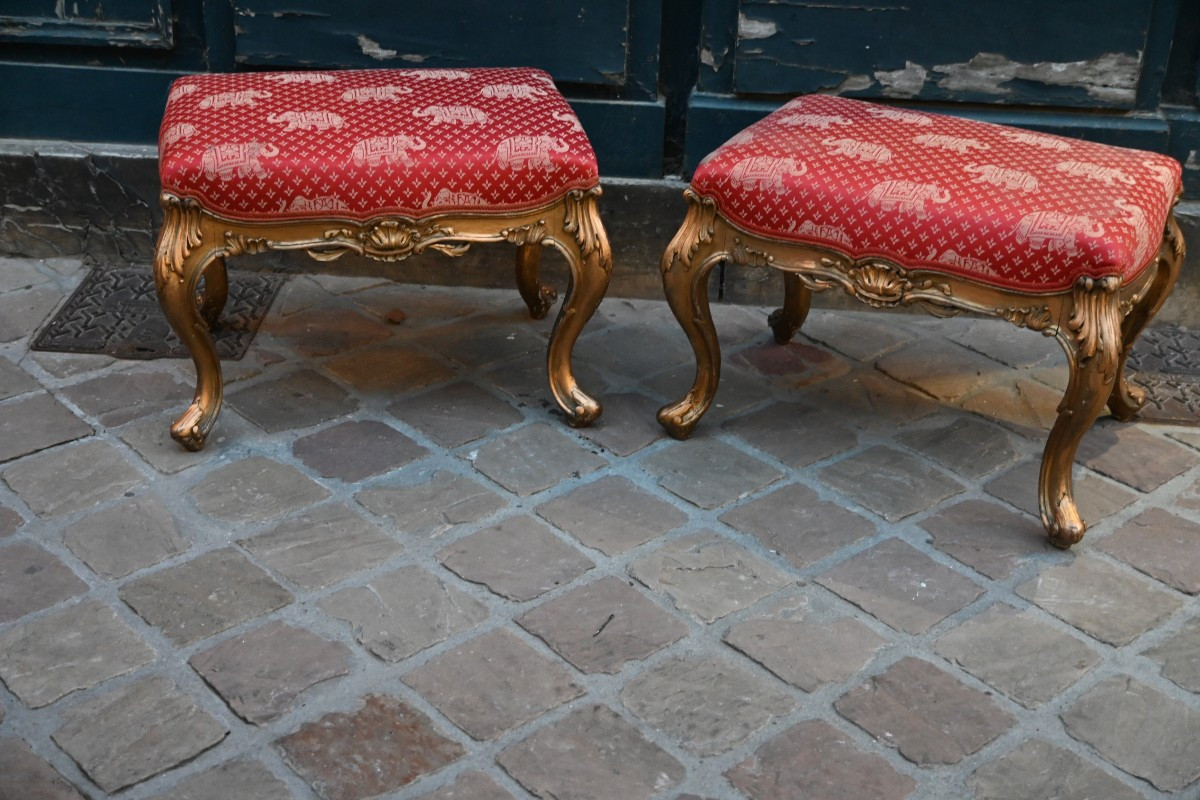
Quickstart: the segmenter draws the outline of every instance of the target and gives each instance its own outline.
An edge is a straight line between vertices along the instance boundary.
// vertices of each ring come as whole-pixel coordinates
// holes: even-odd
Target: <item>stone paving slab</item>
[[[1162,666],[1161,674],[1185,689],[1200,695],[1200,617],[1188,621],[1175,633],[1158,645],[1143,652],[1144,655]]]
[[[353,483],[399,467],[424,456],[428,451],[388,425],[368,420],[341,423],[297,440],[293,446],[293,452],[297,459],[323,476]]]
[[[290,800],[293,796],[284,783],[259,762],[239,760],[225,763],[188,778],[181,782],[168,793],[156,796],[151,800],[230,800],[241,797],[252,798],[256,800]]]
[[[0,624],[16,620],[25,615],[77,596],[87,590],[87,586],[69,567],[47,550],[25,541],[19,541],[0,549]]]
[[[53,734],[54,739],[104,791],[113,792],[182,763],[220,742],[227,734],[225,727],[198,706],[193,698],[181,692],[171,679],[158,676],[143,679],[86,701],[63,712],[61,726]]]
[[[709,623],[749,606],[791,582],[786,574],[735,543],[713,532],[702,532],[674,540],[630,564],[629,574],[652,590],[663,592],[669,595],[677,608]]]
[[[73,554],[99,575],[109,578],[118,578],[186,552],[191,545],[181,534],[175,519],[163,501],[154,494],[134,497],[88,515],[64,528],[63,541]]]
[[[1117,675],[1094,686],[1061,715],[1070,736],[1091,744],[1104,758],[1125,771],[1147,780],[1163,791],[1180,791],[1200,778],[1200,711],[1177,702],[1172,698],[1128,676]]]
[[[499,495],[472,479],[439,470],[431,477],[413,486],[380,485],[358,492],[355,499],[371,512],[388,518],[396,529],[411,535],[429,537],[437,536],[457,525],[475,522],[506,506],[505,502]]]
[[[1030,611],[1020,611],[1010,606],[998,604],[985,610],[939,638],[935,646],[936,652],[1023,705],[1034,708],[1052,699],[1101,662],[1101,655],[1078,639],[1055,628]]]
[[[594,567],[594,562],[581,552],[559,539],[537,518],[525,516],[507,519],[463,538],[441,550],[437,556],[444,566],[466,580],[483,585],[496,594],[517,601],[530,600],[571,581]]]
[[[846,616],[826,622],[814,619],[806,613],[808,604],[802,599],[780,601],[761,615],[755,615],[731,626],[724,638],[725,642],[769,670],[779,678],[808,692],[813,692],[828,684],[843,682],[863,669],[888,641],[857,620]]]
[[[802,568],[876,533],[876,527],[871,521],[835,503],[822,500],[815,491],[801,484],[791,484],[772,491],[722,514],[719,520],[742,532],[751,535],[772,552],[785,558],[795,567]]]
[[[464,751],[462,745],[445,737],[426,715],[389,695],[367,695],[354,711],[327,714],[280,739],[278,743],[286,762],[296,770],[323,800],[363,800],[394,791],[461,758]]]
[[[872,798],[876,800],[901,800],[910,796],[917,784],[913,779],[897,771],[880,756],[861,751],[846,734],[824,721],[810,720],[796,725],[768,742],[726,773],[732,784],[753,800],[782,800],[802,797],[814,800],[834,800],[838,798]]]
[[[208,552],[190,561],[136,579],[125,584],[120,591],[121,599],[149,623],[157,627],[174,642],[183,645],[192,643],[284,606],[293,601],[292,594],[233,548],[228,547]]]
[[[608,576],[588,585],[582,586],[543,604],[517,618],[517,623],[546,642],[553,650],[584,673],[617,673],[627,662],[642,660],[687,634],[688,629],[681,621],[661,609],[625,581],[614,576]]]
[[[84,796],[69,782],[49,764],[34,753],[27,743],[15,737],[0,738],[0,797],[4,800],[84,800]]]
[[[1078,556],[1069,564],[1049,568],[1017,587],[1017,594],[1101,641],[1119,646],[1126,644],[1165,619],[1182,607],[1183,601],[1160,585],[1139,578],[1136,574],[1119,568],[1092,556]]]
[[[649,800],[662,790],[679,782],[685,775],[685,768],[676,758],[646,738],[637,728],[607,707],[595,706],[578,710],[501,751],[497,757],[498,763],[530,792],[541,798],[568,797],[580,800],[603,800],[614,797]]]
[[[103,441],[86,441],[76,446],[48,450],[16,462],[2,473],[3,479],[35,513],[47,517],[63,516],[86,510],[97,504],[112,500],[141,485],[146,481],[141,473],[112,445]],[[64,475],[72,477],[64,486],[57,479]]]
[[[334,502],[300,514],[267,531],[241,541],[243,546],[272,570],[308,590],[324,588],[385,561],[403,551],[403,546],[347,505]]]
[[[190,387],[171,374],[160,370],[139,369],[135,371],[120,372],[100,376],[65,388],[61,393],[64,398],[106,427],[117,427],[144,416],[153,415],[188,397]]]
[[[1054,797],[1058,800],[1140,800],[1143,795],[1077,754],[1042,740],[1033,739],[1024,743],[1015,750],[979,768],[967,780],[975,800],[1026,800],[1030,798]]]
[[[687,522],[687,515],[667,502],[637,487],[625,477],[607,476],[561,495],[537,507],[537,513],[550,523],[571,534],[583,544],[611,556],[623,553]]]
[[[777,683],[737,662],[723,658],[678,658],[662,662],[628,683],[621,693],[621,701],[634,715],[643,720],[654,730],[663,733],[686,751],[701,756],[712,756],[728,751],[794,708],[794,699]]]
[[[0,462],[6,462],[60,444],[91,435],[93,430],[90,424],[77,418],[68,408],[48,393],[42,392],[4,405],[0,417]]]
[[[320,601],[320,607],[330,616],[350,622],[358,642],[379,658],[389,661],[400,661],[484,621],[490,615],[486,606],[456,587],[448,586],[440,577],[415,566],[407,566],[382,576],[366,586],[342,589]]]
[[[838,712],[882,741],[896,747],[901,755],[919,765],[953,764],[974,753],[1011,727],[1015,720],[986,694],[966,685],[948,673],[926,661],[912,657],[905,657],[863,685],[851,690],[833,704]]]
[[[200,511],[226,523],[263,522],[289,513],[328,498],[330,491],[305,476],[296,467],[259,456],[253,456],[212,471],[188,492]]]
[[[217,692],[233,711],[248,722],[261,725],[287,713],[302,692],[319,682],[347,674],[350,668],[350,652],[344,645],[326,640],[308,631],[276,621],[238,635],[193,656],[188,662]]]
[[[912,634],[922,633],[943,619],[975,601],[985,591],[977,583],[938,563],[904,541],[892,538],[850,558],[819,576],[818,582],[896,629]]]
[[[495,739],[507,731],[522,725],[560,705],[582,695],[585,691],[559,662],[539,653],[509,632],[501,630],[481,635],[435,657],[425,664],[404,676],[403,680],[473,738],[480,740]]]
[[[96,601],[85,601],[52,614],[15,626],[0,634],[0,680],[30,708],[45,706],[74,691],[89,688],[154,661],[156,653],[130,626],[119,619],[113,609]]]
[[[1200,606],[1193,541],[1200,526],[1200,435],[1185,427],[1106,421],[1088,436],[1074,475],[1089,534],[1068,553],[1048,546],[1037,515],[1037,468],[1066,370],[1051,341],[993,320],[817,310],[791,346],[773,345],[765,310],[713,304],[724,360],[718,398],[688,442],[666,437],[653,415],[691,385],[691,350],[664,302],[606,300],[575,349],[578,381],[605,405],[599,426],[576,431],[563,424],[546,385],[545,344],[553,320],[531,321],[515,291],[402,286],[380,275],[294,275],[245,359],[226,364],[228,406],[203,452],[186,453],[166,433],[190,395],[191,365],[28,352],[31,321],[0,346],[0,447],[21,445],[0,467],[0,793],[2,800],[518,800],[531,797],[589,800],[1004,799],[1195,800]],[[72,291],[80,270],[21,261],[19,287],[6,290],[0,261],[0,326]],[[5,794],[10,770],[24,782],[14,799]]]

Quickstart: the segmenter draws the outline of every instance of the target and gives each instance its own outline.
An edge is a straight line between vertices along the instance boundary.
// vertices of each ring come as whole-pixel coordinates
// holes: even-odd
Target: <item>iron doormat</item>
[[[1137,341],[1127,361],[1127,370],[1132,381],[1147,390],[1147,402],[1136,418],[1140,421],[1200,426],[1200,332],[1172,325],[1164,324],[1148,328]]]
[[[171,330],[157,300],[151,268],[92,269],[65,304],[37,335],[31,346],[33,350],[106,355],[126,359],[189,358],[186,349]],[[219,357],[223,359],[241,359],[287,276],[262,272],[229,270],[228,301],[212,337]]]

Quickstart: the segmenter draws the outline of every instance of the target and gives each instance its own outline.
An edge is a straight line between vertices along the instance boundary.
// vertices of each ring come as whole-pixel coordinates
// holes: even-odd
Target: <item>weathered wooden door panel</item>
[[[73,0],[69,3],[58,0],[4,0],[0,5],[0,41],[54,44],[162,48],[170,48],[173,44],[171,17],[171,0]]]
[[[948,0],[739,0],[736,43],[733,48],[733,91],[742,94],[790,94],[829,90],[852,96],[1074,107],[1133,109],[1154,4],[1152,0],[1015,0],[988,3]]]
[[[558,81],[618,87],[626,83],[630,28],[630,7],[624,0],[597,2],[514,3],[491,0],[451,0],[447,2],[385,4],[368,0],[235,0],[235,58],[240,64],[309,67],[380,67],[535,66],[548,70]]]

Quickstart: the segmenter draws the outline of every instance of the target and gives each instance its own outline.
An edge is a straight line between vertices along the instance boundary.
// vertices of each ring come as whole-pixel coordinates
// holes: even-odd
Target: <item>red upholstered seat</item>
[[[552,203],[570,190],[591,188],[599,182],[595,154],[574,113],[543,71],[528,68],[457,70],[383,70],[198,75],[179,79],[172,88],[159,135],[162,191],[197,201],[210,213],[242,221],[342,218],[361,221],[387,214],[419,218],[453,210],[498,214],[529,210]]]
[[[1168,157],[934,114],[912,112],[838,97],[814,95],[798,98],[732,138],[702,162],[691,181],[695,192],[715,199],[722,216],[743,229],[769,237],[831,248],[853,257],[880,256],[910,268],[931,268],[1002,288],[1048,293],[1068,289],[1078,277],[1120,276],[1125,282],[1139,274],[1157,253],[1167,216],[1180,188],[1180,165]]]

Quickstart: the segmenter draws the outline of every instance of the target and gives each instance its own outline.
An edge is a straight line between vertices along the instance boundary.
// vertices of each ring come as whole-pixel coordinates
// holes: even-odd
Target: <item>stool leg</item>
[[[777,344],[787,344],[801,328],[810,310],[811,298],[811,290],[803,284],[798,274],[793,272],[784,272],[784,306],[773,311],[768,318],[768,323],[772,330]]]
[[[533,319],[543,319],[558,295],[553,286],[540,284],[539,273],[541,246],[536,243],[527,243],[519,246],[516,253],[515,272],[518,291],[526,304]]]
[[[601,404],[578,387],[571,366],[571,354],[577,338],[598,307],[607,290],[612,266],[610,246],[598,212],[597,199],[601,193],[600,187],[585,191],[573,191],[567,196],[564,230],[573,237],[554,238],[566,256],[570,271],[570,278],[563,303],[551,334],[547,354],[549,381],[552,393],[565,414],[569,425],[583,428],[596,419],[602,411]]]
[[[696,372],[693,385],[684,398],[659,410],[656,418],[672,437],[686,440],[713,401],[720,380],[720,348],[711,315],[708,294],[708,277],[713,267],[725,254],[711,238],[711,211],[699,202],[691,201],[686,219],[661,258],[661,267],[664,292],[670,307],[692,346],[696,359]]]
[[[1069,384],[1044,450],[1039,483],[1039,503],[1042,521],[1053,544],[1065,549],[1081,539],[1087,527],[1078,512],[1073,496],[1072,470],[1078,445],[1105,405],[1113,390],[1122,346],[1119,278],[1096,279],[1084,278],[1075,284],[1069,318],[1064,325],[1060,323],[1059,339],[1067,353],[1070,366]]]
[[[204,271],[204,290],[198,299],[200,313],[211,331],[217,328],[219,317],[226,304],[228,295],[228,280],[225,260],[222,256],[212,259]]]
[[[1130,420],[1141,408],[1147,400],[1143,389],[1129,384],[1125,372],[1125,361],[1137,338],[1162,306],[1177,280],[1185,253],[1184,239],[1172,214],[1168,218],[1166,228],[1155,266],[1156,272],[1149,289],[1125,318],[1122,325],[1122,347],[1117,369],[1117,381],[1107,403],[1114,416],[1123,421]]]
[[[157,241],[154,273],[158,299],[170,326],[188,350],[196,369],[197,383],[192,404],[171,426],[171,436],[187,449],[195,451],[203,447],[207,436],[214,423],[222,401],[222,385],[219,361],[209,333],[208,326],[196,301],[196,290],[200,277],[213,258],[212,249],[201,246],[199,212],[193,208],[183,208],[177,203],[164,203],[165,219]]]

